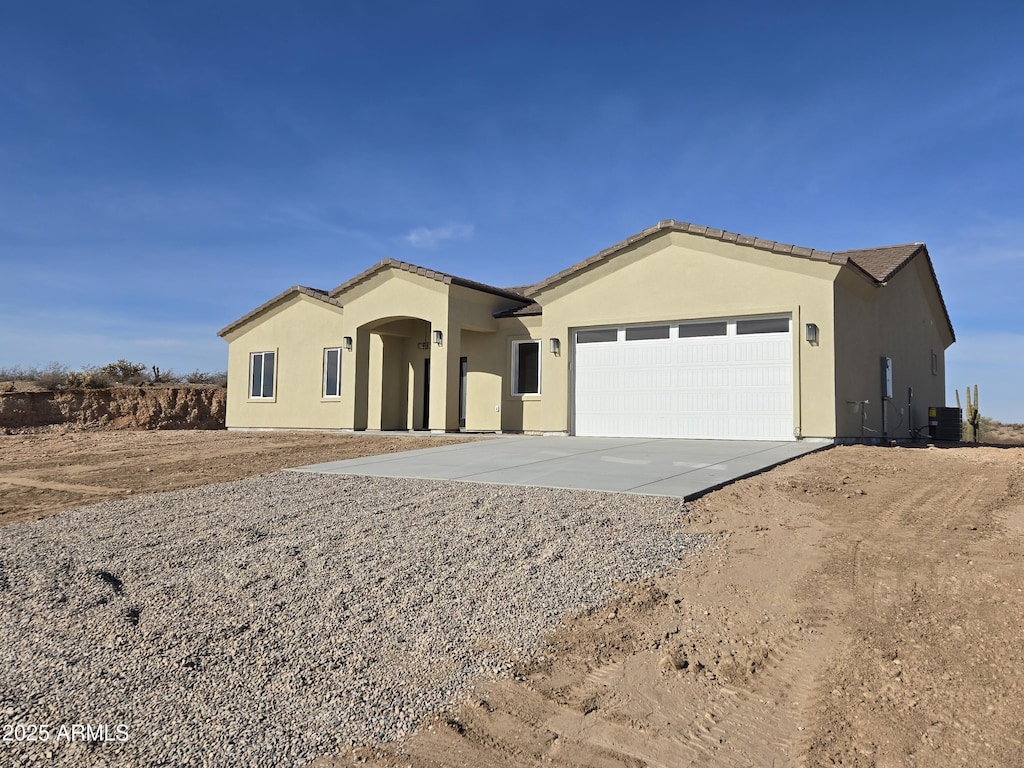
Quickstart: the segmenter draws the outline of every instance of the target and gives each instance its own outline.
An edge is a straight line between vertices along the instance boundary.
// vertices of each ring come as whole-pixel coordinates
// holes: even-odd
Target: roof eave
[[[344,306],[324,291],[303,286],[292,286],[218,331],[218,336],[224,337],[253,320],[266,311],[295,295],[303,295],[336,307],[340,309]]]
[[[454,285],[518,301],[529,302],[527,298],[521,294],[475,281],[441,272],[391,258],[385,258],[373,266],[333,289],[328,293],[332,298],[387,269],[395,269],[428,278],[449,285]]]
[[[842,254],[829,251],[823,251],[735,233],[724,230],[667,219],[601,251],[532,286],[529,293],[531,297],[585,270],[614,256],[630,247],[660,235],[665,232],[676,232],[693,235],[783,255],[840,265],[846,264],[847,260]]]

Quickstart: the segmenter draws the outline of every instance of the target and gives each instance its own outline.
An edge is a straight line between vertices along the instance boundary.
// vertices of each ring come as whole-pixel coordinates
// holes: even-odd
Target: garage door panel
[[[788,364],[791,359],[792,348],[790,339],[787,333],[784,339],[766,338],[778,336],[776,334],[757,336],[738,337],[734,345],[734,355],[733,360],[737,362],[752,362],[759,363],[784,362]]]
[[[574,345],[574,432],[580,435],[642,437],[677,437],[791,440],[793,396],[792,343],[790,333],[753,333],[737,336],[731,320],[727,336],[691,337],[624,342],[624,333],[617,334],[618,341]]]

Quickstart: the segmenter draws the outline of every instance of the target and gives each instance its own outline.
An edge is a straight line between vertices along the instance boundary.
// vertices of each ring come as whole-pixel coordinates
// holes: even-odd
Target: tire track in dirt
[[[692,529],[722,535],[722,545],[655,583],[665,599],[633,601],[628,596],[567,622],[542,648],[541,661],[524,662],[518,678],[480,686],[473,700],[426,724],[403,745],[367,747],[360,757],[377,766],[595,766],[613,768],[652,766],[939,766],[1024,764],[1018,724],[1024,719],[1024,685],[1015,673],[1024,663],[1018,628],[1024,624],[1024,451],[992,449],[915,450],[848,447],[807,457],[728,487],[690,505]]]
[[[128,489],[95,486],[82,484],[71,484],[44,480],[8,474],[0,474],[0,484],[6,484],[40,489],[66,491],[85,494],[94,494],[107,495],[111,493],[129,493]]]

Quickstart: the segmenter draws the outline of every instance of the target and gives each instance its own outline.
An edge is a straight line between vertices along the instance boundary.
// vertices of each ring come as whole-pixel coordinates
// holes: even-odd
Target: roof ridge
[[[899,243],[895,244],[853,249],[848,249],[835,252],[841,254],[846,254],[870,251],[877,251],[911,247],[920,247],[926,244],[922,242],[910,242],[906,243]]]
[[[726,230],[669,219],[663,219],[653,226],[647,228],[531,286],[530,296],[562,279],[578,272],[593,264],[600,262],[638,242],[666,231],[672,231],[701,236],[707,238],[796,257],[842,265],[846,265],[847,259],[842,253],[820,250],[732,232]]]
[[[525,302],[530,300],[521,293],[424,267],[389,257],[388,256],[366,270],[331,290],[328,295],[335,297],[344,291],[371,277],[386,268],[396,268],[413,274],[417,274],[449,285],[453,284]]]

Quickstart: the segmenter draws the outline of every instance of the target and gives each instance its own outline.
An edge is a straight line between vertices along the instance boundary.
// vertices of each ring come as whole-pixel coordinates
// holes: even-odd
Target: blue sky
[[[928,243],[959,341],[948,353],[948,386],[980,385],[983,414],[1024,423],[1024,43],[1024,6],[1012,3],[872,2],[849,3],[465,2],[63,2],[38,0],[0,4],[0,365],[103,364],[121,357],[180,371],[225,369],[226,347],[216,330],[294,283],[329,289],[386,256],[498,285],[532,283],[667,217],[816,248],[837,250],[916,241]]]

